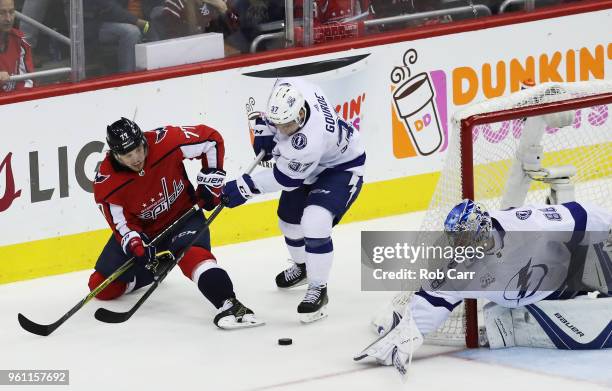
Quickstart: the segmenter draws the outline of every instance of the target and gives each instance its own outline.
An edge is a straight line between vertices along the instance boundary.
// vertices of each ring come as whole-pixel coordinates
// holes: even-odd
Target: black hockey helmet
[[[142,144],[146,142],[142,131],[136,123],[126,118],[122,117],[122,118],[107,126],[107,135],[106,140],[109,147],[112,152],[123,155],[130,152]]]

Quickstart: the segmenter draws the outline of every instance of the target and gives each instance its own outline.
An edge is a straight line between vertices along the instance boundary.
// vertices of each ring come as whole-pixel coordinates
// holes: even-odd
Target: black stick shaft
[[[133,257],[129,259],[104,281],[97,287],[93,290],[66,313],[56,321],[50,324],[40,324],[32,321],[22,314],[18,313],[18,321],[23,329],[31,333],[42,336],[48,336],[58,328],[105,288],[131,267],[135,261]],[[152,246],[163,240],[179,226],[183,225],[186,220],[202,209],[199,206],[195,205],[159,234],[151,241]]]

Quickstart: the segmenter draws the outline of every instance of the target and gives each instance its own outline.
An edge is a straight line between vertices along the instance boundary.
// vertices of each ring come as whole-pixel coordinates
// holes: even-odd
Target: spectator
[[[85,40],[87,46],[94,46],[98,43],[117,45],[118,72],[131,72],[135,70],[135,45],[141,42],[151,27],[148,20],[137,17],[128,10],[128,0],[89,0],[84,2]],[[160,0],[142,0],[143,11],[148,6]]]
[[[352,17],[356,15],[355,4],[355,0],[318,0],[316,10],[316,22],[323,24],[327,23],[340,22],[347,18]]]
[[[50,5],[57,7],[59,6],[63,8],[66,21],[69,21],[69,10],[70,0],[25,0],[23,4],[22,13],[23,14],[39,22],[43,23],[47,14],[47,11]],[[37,49],[38,41],[39,29],[27,22],[21,21],[19,26],[21,31],[23,31],[26,39],[33,49]]]
[[[210,23],[227,12],[228,8],[224,0],[183,0],[179,2],[174,0],[165,0],[163,11],[153,20],[162,32],[163,39],[183,36],[197,34],[209,31]]]
[[[147,33],[143,38],[148,41],[155,41],[160,39],[160,31],[153,21],[159,18],[159,16],[163,13],[165,0],[127,0],[126,8],[133,15],[140,19],[150,21],[151,23],[150,27]]]
[[[9,81],[10,76],[15,75],[19,75],[33,72],[31,48],[29,44],[25,41],[23,32],[12,27],[15,19],[15,7],[14,0],[0,0],[0,88],[5,92],[33,87],[33,81],[29,79],[24,81],[17,82]]]
[[[264,23],[271,21],[270,14],[270,7],[272,2],[269,0],[227,0],[229,11],[229,17],[224,20],[228,43],[234,47],[238,48],[241,52],[246,53],[249,51],[250,45],[254,38],[259,34],[258,30],[258,26]]]

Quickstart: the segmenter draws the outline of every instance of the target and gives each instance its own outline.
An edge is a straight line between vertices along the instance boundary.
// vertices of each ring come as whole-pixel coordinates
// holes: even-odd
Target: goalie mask
[[[268,108],[267,117],[275,126],[296,123],[300,127],[304,126],[305,118],[305,100],[301,92],[293,86],[284,82],[274,88],[268,100]],[[304,109],[303,115],[299,114]]]
[[[444,228],[451,245],[456,246],[475,246],[484,245],[490,237],[492,226],[492,222],[489,213],[485,210],[484,206],[469,199],[465,199],[460,203],[453,207],[446,219],[444,223]]]

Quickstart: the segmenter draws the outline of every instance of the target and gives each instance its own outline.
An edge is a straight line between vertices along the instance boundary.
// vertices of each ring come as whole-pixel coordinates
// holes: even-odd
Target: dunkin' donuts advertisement
[[[409,49],[404,53],[402,65],[394,67],[390,74],[391,87],[393,102],[391,109],[392,132],[393,142],[393,153],[396,158],[405,158],[418,155],[425,156],[444,151],[447,145],[448,133],[446,86],[446,77],[443,71],[415,72],[418,55],[416,49]]]

